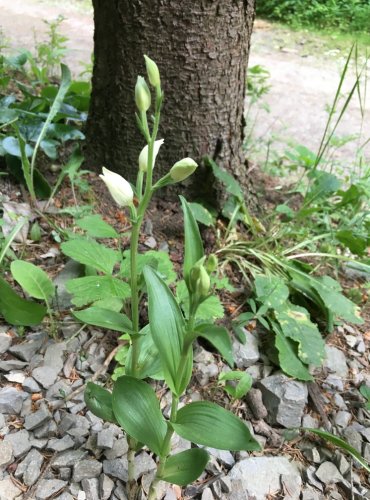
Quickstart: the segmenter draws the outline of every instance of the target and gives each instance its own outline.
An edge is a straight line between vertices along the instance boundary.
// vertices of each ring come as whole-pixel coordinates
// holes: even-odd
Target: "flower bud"
[[[144,55],[147,73],[149,81],[153,87],[160,87],[160,75],[158,67],[156,63],[151,59],[148,56]]]
[[[193,159],[189,158],[185,158],[177,162],[176,162],[170,170],[170,175],[173,181],[178,182],[182,181],[194,173],[198,165]]]
[[[139,167],[140,171],[145,172],[147,171],[148,161],[148,153],[149,149],[147,144],[142,150],[139,156]],[[154,142],[153,155],[153,164],[152,166],[153,168],[160,148],[163,143],[164,143],[164,139],[162,139]]]
[[[190,287],[190,291],[197,294],[198,296],[202,298],[206,297],[209,291],[211,285],[209,276],[206,270],[203,265],[196,264],[198,265],[193,266],[190,271],[189,282]]]
[[[208,258],[205,266],[208,273],[210,274],[217,270],[218,262],[218,260],[215,254],[210,254]]]
[[[138,76],[135,88],[135,101],[138,109],[142,112],[146,112],[150,108],[151,102],[151,96],[150,91],[144,78],[140,76]]]
[[[123,177],[118,174],[111,171],[104,167],[102,168],[103,174],[99,175],[105,183],[112,197],[117,204],[122,207],[131,205],[133,202],[133,198],[134,194],[131,185]]]

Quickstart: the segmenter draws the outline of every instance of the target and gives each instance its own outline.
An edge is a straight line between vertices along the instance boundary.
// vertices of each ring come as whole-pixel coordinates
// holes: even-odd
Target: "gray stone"
[[[3,467],[8,465],[12,462],[13,458],[13,451],[12,444],[8,441],[0,441],[0,467]]]
[[[126,454],[128,450],[128,446],[127,441],[125,437],[124,437],[115,441],[111,450],[105,450],[104,454],[107,459],[110,460],[121,457]]]
[[[66,346],[64,342],[60,343],[51,344],[47,347],[44,358],[44,366],[48,366],[58,371],[58,373],[62,370],[64,363],[64,351],[66,350]]]
[[[156,470],[157,467],[155,462],[148,453],[144,452],[141,453],[135,457],[135,479],[137,480],[143,475],[151,472],[152,471]]]
[[[208,488],[208,487],[204,489],[202,493],[201,500],[214,500],[214,497],[211,488]]]
[[[230,468],[235,465],[235,460],[233,456],[230,451],[224,450],[220,450],[212,448],[206,448],[209,453],[209,454],[216,458],[221,464],[227,466],[225,467]]]
[[[23,429],[22,430],[9,434],[4,437],[4,442],[8,442],[12,445],[14,457],[16,458],[28,452],[31,448],[31,444],[29,438],[29,434],[27,430]]]
[[[47,449],[53,450],[54,451],[61,452],[74,447],[75,444],[73,439],[68,435],[66,435],[62,437],[64,438],[59,439],[55,438],[51,439],[47,444]]]
[[[343,482],[344,480],[343,476],[340,473],[336,466],[331,462],[323,462],[317,470],[316,473],[317,478],[326,485],[335,484],[339,482]]]
[[[73,466],[76,463],[81,460],[87,455],[87,451],[77,450],[68,450],[57,455],[54,459],[52,463],[52,466],[56,468],[60,468],[69,466]]]
[[[122,483],[118,482],[116,489],[114,490],[114,494],[113,499],[116,500],[116,499],[121,500],[128,500],[128,499],[125,488],[123,487]]]
[[[319,452],[316,447],[312,447],[314,448],[309,448],[303,451],[303,453],[305,457],[308,460],[317,464],[319,464],[321,461],[321,457]]]
[[[302,491],[302,500],[324,500],[324,498],[321,493],[312,487],[310,486],[306,486]]]
[[[24,361],[30,362],[32,358],[40,348],[43,341],[42,337],[37,339],[33,340],[20,344],[13,345],[9,350],[10,353]]]
[[[64,398],[69,395],[72,391],[72,389],[71,384],[64,380],[59,380],[48,389],[46,394],[46,398],[49,400],[54,399],[52,398],[59,399]]]
[[[77,437],[82,437],[88,435],[90,427],[90,421],[85,417],[80,415],[70,414],[66,414],[62,419],[59,425],[59,430],[62,434],[67,433],[72,436]]]
[[[98,478],[102,470],[102,465],[99,461],[91,459],[93,460],[82,460],[78,462],[74,465],[73,476],[73,482],[80,482],[84,479]]]
[[[351,426],[348,426],[344,431],[343,435],[344,437],[350,445],[354,447],[361,455],[362,451],[362,438],[360,433]]]
[[[13,387],[5,387],[0,390],[0,413],[15,415],[20,413],[22,408],[24,398],[23,397],[22,393]]]
[[[328,369],[332,373],[336,375],[341,378],[348,378],[348,369],[345,355],[342,351],[337,348],[332,346],[326,345],[325,348],[326,357],[323,364],[324,368]]]
[[[249,407],[252,412],[254,417],[258,420],[266,418],[268,414],[267,410],[263,403],[262,394],[260,390],[252,387],[246,396],[246,400]]]
[[[33,448],[27,455],[23,461],[18,465],[16,473],[16,477],[23,477],[23,481],[27,486],[31,486],[35,484],[40,475],[41,469],[44,459],[43,455]]]
[[[246,336],[246,343],[244,344],[240,343],[238,340],[234,339],[233,344],[233,352],[234,358],[237,368],[247,368],[255,364],[259,359],[260,355],[259,351],[257,338],[248,331],[249,330],[243,329]]]
[[[45,405],[42,405],[39,410],[26,416],[24,424],[24,427],[28,430],[33,430],[51,420],[52,416],[48,409]]]
[[[106,475],[102,473],[99,479],[99,488],[100,500],[108,500],[113,490],[114,486],[114,481]]]
[[[245,496],[239,498],[248,498],[248,496],[252,498],[263,499],[268,495],[273,495],[279,492],[281,488],[281,483],[280,479],[282,475],[293,476],[296,482],[301,484],[301,478],[297,468],[293,463],[289,462],[287,458],[283,457],[250,457],[239,462],[233,467],[228,476],[232,483],[235,481],[241,481]],[[232,498],[238,498],[232,494]]]
[[[1,430],[4,426],[5,427],[6,424],[4,415],[1,412],[0,414],[0,428]]]
[[[3,500],[17,500],[22,498],[22,490],[17,487],[14,483],[10,477],[6,477],[6,478],[0,481],[0,499]]]
[[[335,459],[335,463],[341,475],[342,473],[343,477],[345,475],[349,472],[350,468],[350,464],[342,453],[338,452],[337,451]]]
[[[12,370],[20,370],[27,366],[29,364],[26,362],[15,360],[8,360],[6,361],[0,361],[0,370],[7,372],[11,371]]]
[[[299,500],[300,498],[302,482],[300,475],[295,474],[291,475],[281,474],[281,483],[284,495],[284,500]]]
[[[29,393],[37,393],[41,391],[41,389],[38,383],[31,377],[26,377],[22,385],[24,390]]]
[[[64,481],[56,479],[42,479],[38,485],[35,494],[37,500],[45,500],[54,495],[61,490],[66,487],[68,483]]]
[[[344,388],[344,383],[343,379],[339,376],[335,374],[329,374],[324,381],[322,386],[324,389],[328,389],[343,392]]]
[[[334,402],[338,409],[342,410],[346,410],[347,408],[347,406],[343,398],[340,394],[336,393],[334,396]]]
[[[12,342],[12,337],[4,332],[0,332],[0,354],[2,354],[6,352],[9,348]]]
[[[19,371],[12,371],[8,373],[10,374],[4,375],[5,379],[12,383],[23,384],[23,383],[25,379],[26,378],[24,373]]]
[[[123,458],[110,460],[103,460],[103,472],[109,476],[119,479],[124,482],[127,482],[128,478],[127,461],[126,457]]]
[[[68,260],[65,265],[62,271],[58,274],[54,280],[54,283],[56,287],[56,292],[55,299],[53,299],[53,306],[60,310],[64,310],[68,309],[73,306],[71,302],[72,296],[66,289],[66,284],[70,279],[79,277],[84,276],[84,266],[72,260]]]
[[[103,429],[102,431],[97,434],[97,447],[101,449],[111,449],[113,448],[114,440],[114,433],[112,429],[108,427],[108,428]]]
[[[346,428],[349,424],[352,418],[352,414],[350,412],[341,410],[336,413],[334,420],[335,424],[335,425],[342,429]]]
[[[86,500],[101,500],[99,494],[99,482],[97,478],[91,478],[87,479],[83,479],[82,482],[82,488],[86,495]]]
[[[370,443],[366,443],[364,446],[363,453],[363,457],[364,457],[366,461],[370,463]]]
[[[59,468],[59,479],[68,481],[70,480],[72,475],[72,471],[70,467]]]
[[[304,383],[293,380],[282,374],[276,374],[261,380],[258,385],[262,392],[263,400],[265,406],[268,412],[268,421],[273,424],[279,424],[287,428],[300,427],[304,409],[307,402],[308,392],[307,387]]]
[[[316,473],[316,469],[314,466],[310,466],[306,468],[305,473],[306,478],[308,483],[318,489],[318,490],[323,491],[323,487],[322,483],[318,480],[315,473]]]
[[[48,441],[47,439],[44,439],[30,438],[30,442],[32,447],[37,449],[40,450],[44,449],[45,448]]]
[[[51,420],[41,425],[35,429],[34,430],[34,436],[38,439],[43,439],[47,438],[48,439],[55,436],[57,433],[57,426],[54,420]]]
[[[54,500],[74,500],[74,498],[71,494],[67,492],[63,492],[62,494],[54,498]]]
[[[302,419],[302,427],[309,428],[317,428],[319,427],[319,423],[317,419],[313,417],[309,414],[305,414]]]
[[[49,366],[41,366],[36,368],[32,371],[32,375],[35,380],[43,387],[47,389],[52,386],[55,382],[57,378],[59,370],[53,368]]]

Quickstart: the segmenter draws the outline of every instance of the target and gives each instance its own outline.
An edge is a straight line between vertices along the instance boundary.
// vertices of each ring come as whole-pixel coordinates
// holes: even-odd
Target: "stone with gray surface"
[[[306,403],[307,405],[308,392],[306,384],[293,380],[282,374],[276,374],[263,379],[257,384],[262,393],[263,402],[268,412],[268,421],[272,424],[278,424],[287,428],[294,428],[300,426]]]

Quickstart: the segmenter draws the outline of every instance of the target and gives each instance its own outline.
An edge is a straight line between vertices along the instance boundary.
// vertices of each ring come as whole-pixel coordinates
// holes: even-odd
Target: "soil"
[[[330,105],[334,97],[346,55],[339,40],[321,38],[306,32],[295,32],[257,19],[254,29],[250,59],[250,66],[261,65],[270,71],[271,76],[269,81],[271,88],[264,100],[270,108],[270,113],[261,111],[254,130],[256,138],[261,137],[267,140],[273,138],[275,147],[282,152],[288,140],[303,144],[314,151],[318,149],[327,119],[327,105]],[[43,20],[53,20],[60,14],[66,17],[61,27],[61,33],[69,38],[67,61],[75,75],[79,74],[90,61],[93,48],[93,13],[88,0],[75,0],[63,3],[50,0],[0,0],[1,17],[0,27],[9,44],[14,48],[26,48],[32,51],[36,40],[40,41],[45,39],[47,26]],[[362,119],[358,100],[355,96],[338,129],[338,136],[348,136],[360,133]],[[359,141],[351,141],[336,152],[336,156],[342,160],[344,164],[352,164]],[[365,118],[362,132],[363,142],[370,136],[370,121]],[[351,68],[344,89],[348,91],[355,79],[355,69]],[[370,158],[370,143],[364,151]],[[370,105],[370,93],[366,101]]]

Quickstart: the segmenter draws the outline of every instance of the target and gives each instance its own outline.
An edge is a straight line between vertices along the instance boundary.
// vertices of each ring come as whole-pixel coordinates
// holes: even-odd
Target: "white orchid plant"
[[[165,140],[157,140],[163,96],[159,70],[155,62],[145,55],[147,75],[155,94],[153,127],[150,131],[147,117],[152,101],[151,93],[145,79],[139,76],[135,88],[135,99],[138,110],[136,118],[139,129],[147,142],[139,156],[135,190],[128,181],[105,167],[101,176],[115,202],[122,207],[129,207],[132,225],[130,244],[131,321],[127,332],[130,344],[125,366],[125,374],[115,381],[111,392],[94,383],[88,383],[85,393],[85,401],[90,410],[103,419],[119,424],[126,433],[129,445],[127,490],[130,499],[136,498],[138,485],[135,480],[135,454],[145,446],[151,451],[159,464],[148,493],[148,500],[158,499],[157,486],[160,480],[184,486],[194,481],[202,474],[209,459],[206,447],[233,450],[259,450],[259,445],[243,421],[220,406],[208,401],[187,402],[179,410],[179,404],[191,379],[193,367],[193,343],[199,337],[204,337],[225,355],[232,358],[230,338],[226,329],[199,320],[197,316],[199,306],[212,295],[210,275],[217,267],[217,260],[214,255],[205,256],[199,229],[189,206],[184,198],[180,196],[184,217],[185,245],[183,273],[189,299],[187,311],[181,309],[175,297],[159,273],[150,266],[145,266],[143,272],[148,300],[149,325],[140,325],[139,308],[139,276],[137,263],[139,234],[146,210],[154,192],[161,187],[182,181],[194,173],[198,165],[192,158],[185,158],[175,163],[167,174],[154,183],[153,175],[156,159]],[[162,413],[157,396],[151,384],[147,380],[151,378],[162,379],[172,393],[171,415],[167,420]],[[171,454],[171,439],[175,433],[195,444],[187,450],[176,454]]]

